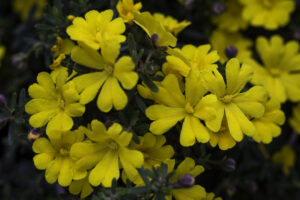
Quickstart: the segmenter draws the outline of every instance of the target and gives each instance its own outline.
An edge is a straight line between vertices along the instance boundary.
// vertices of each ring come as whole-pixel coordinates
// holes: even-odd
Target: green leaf
[[[14,140],[16,129],[16,124],[12,122],[11,121],[8,131],[8,143],[9,145],[13,145],[14,144]]]
[[[17,94],[18,93],[14,92],[11,99],[10,110],[11,108],[12,112],[15,110],[17,103]]]
[[[150,182],[147,175],[147,169],[143,168],[139,168],[138,171],[141,177],[146,185],[150,185]]]
[[[159,90],[158,88],[149,77],[141,73],[139,73],[139,75],[141,79],[147,86],[150,90],[154,92],[158,92]]]
[[[18,107],[19,110],[18,111],[21,115],[24,111],[25,104],[26,100],[25,101],[26,96],[26,92],[24,88],[22,88],[19,94]]]
[[[134,37],[132,33],[129,33],[127,37],[127,40],[129,53],[135,63],[137,63],[139,59],[138,58],[137,50],[136,47],[136,43]]]
[[[144,114],[146,109],[147,108],[146,105],[142,99],[143,98],[141,98],[138,96],[135,97],[135,103],[136,101],[137,105]]]

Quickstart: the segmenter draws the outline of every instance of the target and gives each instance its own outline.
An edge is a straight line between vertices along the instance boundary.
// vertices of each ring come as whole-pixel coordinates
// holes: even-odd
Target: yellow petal
[[[51,184],[55,183],[57,180],[61,167],[63,160],[63,158],[61,157],[56,157],[55,160],[51,161],[51,162],[48,166],[45,172],[45,177],[47,182]]]
[[[71,117],[69,116],[64,112],[60,112],[51,119],[48,124],[46,129],[46,133],[50,132],[54,130],[66,131],[70,130],[73,126],[73,121]]]
[[[138,78],[138,74],[135,72],[134,71],[135,65],[130,57],[126,56],[124,56],[120,58],[115,65],[114,74],[114,75],[121,83],[124,89],[131,89],[137,84]]]
[[[102,56],[96,51],[87,47],[82,45],[84,47],[80,47],[78,46],[73,48],[71,54],[71,59],[75,62],[84,66],[89,67],[93,69],[97,69],[99,70],[104,68],[105,63]]]
[[[104,187],[111,187],[112,183],[112,181],[114,178],[118,180],[119,176],[120,176],[119,167],[118,153],[115,151],[108,151],[103,158],[96,166],[95,168],[91,170],[89,177],[89,181],[91,185],[96,186],[100,185],[100,183],[102,183]]]
[[[117,110],[121,110],[126,106],[127,102],[127,96],[121,88],[117,80],[116,79],[111,77],[105,82],[98,98],[97,103],[99,109],[104,112],[108,112],[112,109],[113,105],[116,109]]]
[[[125,148],[121,148],[119,151],[120,159],[121,164],[128,178],[133,181],[137,179],[139,176],[139,174],[136,168],[140,168],[143,164],[144,162],[144,158],[142,153],[138,151]]]
[[[43,153],[36,155],[33,157],[34,165],[35,165],[37,169],[42,170],[47,168],[50,163],[53,159],[54,157],[54,153]]]
[[[183,108],[173,108],[161,105],[155,105],[148,107],[146,110],[146,116],[150,119],[155,121],[151,123],[150,127],[150,131],[154,133],[155,134],[162,134],[169,130],[172,127],[179,121],[183,119],[185,115],[185,112]]]
[[[74,163],[73,162],[70,158],[64,158],[62,162],[60,172],[58,178],[58,183],[62,186],[66,187],[66,186],[70,185],[73,177],[73,174],[72,167]]]
[[[38,128],[43,126],[47,124],[47,122],[54,118],[57,115],[58,111],[57,109],[51,109],[53,110],[48,110],[40,112],[35,114],[30,117],[29,122],[32,127]]]
[[[200,120],[194,117],[187,115],[189,116],[186,116],[183,123],[182,128],[180,135],[180,144],[185,147],[194,145],[195,141],[195,138],[197,138],[197,141],[203,143],[205,143],[209,141],[209,135],[208,131],[203,125],[200,121]]]

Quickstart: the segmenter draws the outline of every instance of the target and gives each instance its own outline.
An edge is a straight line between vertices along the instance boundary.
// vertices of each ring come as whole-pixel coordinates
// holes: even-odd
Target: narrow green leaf
[[[136,95],[135,100],[137,104],[137,105],[144,114],[146,109],[147,108],[146,105],[142,99],[142,97],[141,99],[138,95],[137,97]]]
[[[145,75],[141,73],[139,73],[141,79],[147,86],[151,90],[154,92],[158,92],[159,90],[158,88],[153,82],[150,78]]]

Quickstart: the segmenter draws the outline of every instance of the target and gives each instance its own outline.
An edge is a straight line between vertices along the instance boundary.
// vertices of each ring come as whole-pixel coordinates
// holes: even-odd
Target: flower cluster
[[[293,40],[284,44],[283,40],[278,34],[269,38],[259,37],[255,45],[262,63],[257,62],[250,48],[253,44],[251,40],[243,37],[239,30],[245,30],[249,25],[262,26],[270,30],[287,24],[290,14],[294,8],[293,0],[253,0],[229,0],[225,5],[228,9],[213,20],[219,27],[211,33],[210,44],[193,45],[186,44],[179,48],[177,42],[177,35],[192,23],[186,20],[181,22],[169,16],[159,13],[141,12],[142,4],[129,0],[121,0],[115,5],[120,17],[114,17],[116,13],[111,9],[102,11],[92,10],[85,13],[84,17],[70,17],[70,24],[65,31],[69,38],[57,37],[57,43],[50,49],[53,53],[53,62],[50,66],[52,73],[42,72],[38,74],[37,81],[28,88],[31,99],[25,106],[26,113],[30,114],[29,123],[34,128],[46,127],[46,136],[36,139],[33,144],[34,163],[37,168],[45,171],[45,177],[48,183],[58,182],[61,186],[68,187],[70,193],[85,198],[93,192],[93,187],[112,187],[113,180],[131,181],[137,186],[145,185],[144,181],[138,170],[142,167],[151,170],[163,163],[167,163],[169,172],[175,172],[171,178],[172,183],[178,183],[187,175],[193,180],[205,169],[192,158],[186,158],[175,168],[176,149],[168,139],[168,135],[177,139],[181,148],[196,146],[200,143],[226,150],[233,148],[247,136],[259,143],[269,143],[281,134],[281,127],[285,121],[285,115],[280,105],[288,100],[300,102],[300,82],[299,71],[300,63],[299,44]],[[137,136],[132,125],[122,124],[117,118],[99,121],[110,114],[114,117],[124,111],[135,97],[147,100],[143,115],[147,124],[147,130]],[[214,199],[214,194],[208,193],[201,185],[193,184],[186,188],[172,188],[167,199]],[[145,52],[126,53],[131,46],[129,35],[131,29],[144,34],[151,49]],[[290,120],[290,124],[299,132],[300,111],[299,106],[294,109],[294,116]],[[152,61],[155,53],[159,55],[161,65],[155,70]],[[145,66],[152,69],[154,80],[145,79]],[[90,105],[99,114],[90,120],[87,116]],[[62,64],[67,58],[74,67],[66,67]],[[280,163],[281,155],[277,154],[273,157],[274,162]],[[288,173],[286,168],[283,173]]]

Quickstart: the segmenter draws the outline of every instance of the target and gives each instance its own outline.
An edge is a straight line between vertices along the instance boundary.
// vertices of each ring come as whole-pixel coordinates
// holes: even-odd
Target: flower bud
[[[16,68],[20,68],[19,69],[24,67],[25,66],[25,62],[24,62],[26,55],[23,53],[19,53],[12,56],[12,66]]]
[[[0,94],[0,107],[2,107],[6,105],[7,103],[5,96],[2,94]]]
[[[236,168],[236,161],[234,159],[230,158],[229,158],[224,161],[223,162],[223,166],[224,170],[230,172],[235,170]]]
[[[231,45],[229,46],[227,46],[225,50],[225,53],[228,59],[229,59],[233,58],[237,56],[238,50],[235,46]]]
[[[39,133],[38,129],[34,129],[36,128],[32,129],[29,133],[28,132],[27,139],[32,142],[37,139],[41,136],[40,131]]]
[[[195,180],[193,176],[189,174],[184,175],[182,178],[181,177],[178,181],[178,183],[182,186],[187,188],[191,187],[195,184]]]
[[[155,45],[156,47],[157,42],[161,41],[160,40],[160,38],[158,34],[153,34],[151,37],[151,41],[154,47]]]
[[[225,8],[223,4],[219,2],[215,3],[214,3],[212,7],[212,12],[217,15],[221,15],[225,10]]]

